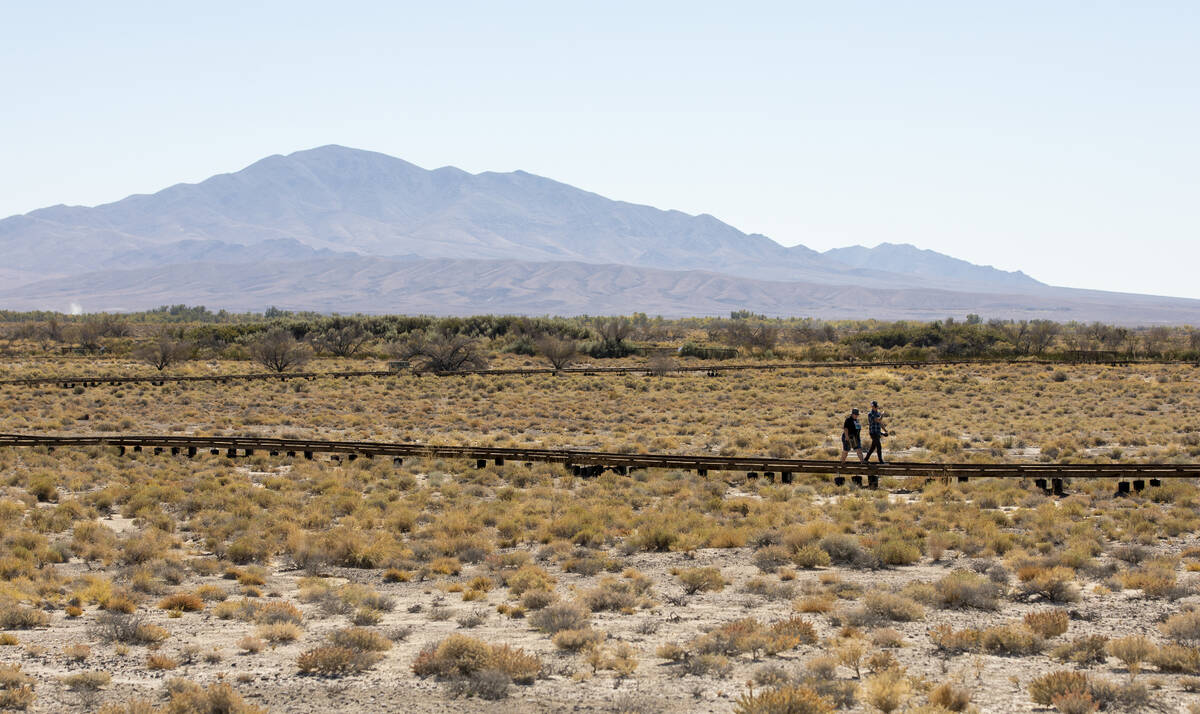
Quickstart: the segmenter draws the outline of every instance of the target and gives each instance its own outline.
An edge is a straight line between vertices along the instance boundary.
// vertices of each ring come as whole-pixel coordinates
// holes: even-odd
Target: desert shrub
[[[259,626],[256,630],[256,635],[260,638],[274,644],[294,641],[300,637],[302,633],[301,629],[297,624],[287,622]]]
[[[1133,565],[1138,564],[1150,557],[1153,553],[1152,550],[1142,545],[1132,544],[1127,545],[1119,545],[1110,550],[1113,557]]]
[[[376,631],[361,627],[347,627],[332,632],[328,637],[330,643],[335,646],[342,647],[364,652],[377,652],[390,650],[392,646],[391,640]]]
[[[733,668],[733,664],[727,656],[715,654],[700,654],[688,657],[681,662],[678,672],[680,676],[712,676],[723,678],[729,675]]]
[[[753,692],[744,694],[737,700],[734,711],[738,714],[831,714],[834,710],[830,702],[808,687],[787,685],[774,689],[767,689],[755,694]]]
[[[463,614],[456,618],[456,622],[461,629],[472,629],[481,625],[487,621],[488,615],[487,610],[476,610],[471,612]]]
[[[300,673],[330,677],[336,677],[366,671],[382,658],[378,653],[360,651],[334,645],[320,645],[304,652],[297,658],[297,666]]]
[[[1024,616],[1024,623],[1028,628],[1043,638],[1048,639],[1061,635],[1067,631],[1069,623],[1069,617],[1066,611],[1058,609],[1046,609],[1048,610],[1031,611]]]
[[[906,644],[903,634],[894,628],[884,627],[876,630],[871,633],[871,643],[877,647],[888,649],[893,649],[902,647]]]
[[[792,560],[792,555],[789,549],[783,546],[775,545],[769,545],[757,550],[752,557],[752,562],[760,571],[768,573],[773,573],[780,567],[789,564]]]
[[[557,649],[568,651],[580,651],[595,646],[605,639],[605,635],[601,632],[588,628],[574,630],[561,630],[552,637],[552,642]]]
[[[632,675],[638,665],[635,649],[627,643],[621,642],[611,646],[595,647],[588,650],[585,656],[585,662],[592,667],[593,673],[603,670],[613,670],[619,679]]]
[[[795,591],[795,587],[792,583],[776,582],[766,577],[757,576],[752,578],[743,585],[742,591],[760,596],[770,600],[780,600],[793,598]]]
[[[521,597],[520,602],[522,608],[528,610],[540,610],[555,602],[557,596],[552,592],[547,590],[538,589],[526,591]]]
[[[19,665],[0,665],[0,709],[14,709],[25,710],[32,704],[35,698],[33,678],[23,673]]]
[[[468,677],[477,672],[490,669],[503,672],[517,683],[531,683],[541,671],[541,662],[536,656],[506,645],[493,646],[476,639],[462,635],[451,635],[443,640],[425,648],[419,653],[412,666],[413,673],[420,677],[436,676],[440,678]]]
[[[16,603],[7,603],[0,606],[0,629],[28,629],[45,626],[50,623],[48,614],[40,610],[22,606]]]
[[[383,575],[384,582],[391,583],[396,583],[409,582],[413,577],[411,572],[409,571],[396,568],[388,568]]]
[[[1140,589],[1145,597],[1176,600],[1191,594],[1191,589],[1178,584],[1175,574],[1171,566],[1164,566],[1156,563],[1151,567],[1128,571],[1119,575],[1119,579],[1124,589]]]
[[[803,613],[825,613],[829,612],[833,609],[835,601],[834,596],[826,593],[816,595],[812,595],[801,598],[794,603],[794,609]]]
[[[588,611],[574,603],[559,603],[545,607],[530,616],[529,621],[533,628],[542,632],[552,635],[564,630],[575,630],[582,629],[588,626],[590,621],[590,615]]]
[[[208,584],[200,586],[196,589],[195,594],[205,601],[214,602],[218,602],[226,600],[228,596],[228,592],[223,588],[217,585]]]
[[[552,589],[556,580],[540,566],[529,564],[521,567],[511,574],[503,578],[512,595],[517,596],[532,590],[543,590],[548,591]]]
[[[1084,666],[1091,664],[1100,664],[1106,661],[1108,638],[1100,635],[1086,635],[1058,645],[1051,652],[1051,657],[1061,661],[1074,663]]]
[[[638,529],[631,537],[629,543],[634,549],[650,552],[668,552],[680,541],[680,534],[675,530],[664,525],[649,525]]]
[[[1037,596],[1050,602],[1063,603],[1078,601],[1079,595],[1078,590],[1074,583],[1074,572],[1069,568],[1057,566],[1052,568],[1030,567],[1022,568],[1018,573],[1019,583],[1018,587],[1021,594],[1027,598]]]
[[[807,569],[811,569],[819,567],[828,567],[832,562],[830,554],[815,544],[806,544],[795,551],[792,555],[792,563],[798,567]]]
[[[898,669],[890,669],[869,677],[864,684],[864,699],[870,704],[884,714],[888,714],[899,709],[911,695],[912,687],[904,673]]]
[[[1200,674],[1200,649],[1177,644],[1167,644],[1157,648],[1150,656],[1150,662],[1161,671],[1166,672],[1196,674]]]
[[[631,610],[637,603],[638,599],[633,584],[621,581],[611,577],[607,577],[596,587],[583,592],[578,601],[591,612]]]
[[[1052,706],[1055,697],[1071,692],[1088,693],[1090,689],[1090,679],[1084,672],[1065,670],[1059,670],[1042,675],[1031,680],[1028,685],[1028,691],[1033,702],[1046,706]]]
[[[180,689],[174,693],[161,714],[266,714],[266,709],[247,704],[229,684],[217,683],[204,688],[197,685]],[[128,714],[134,714],[132,710]]]
[[[257,624],[264,625],[288,622],[298,624],[302,622],[303,616],[300,610],[290,602],[282,601],[273,601],[254,606],[252,616],[247,619],[252,619]]]
[[[1126,665],[1132,678],[1140,670],[1141,664],[1147,660],[1155,651],[1155,647],[1152,642],[1143,636],[1134,635],[1115,639],[1109,641],[1107,647],[1108,653]]]
[[[966,710],[972,698],[970,690],[960,684],[952,682],[944,682],[931,690],[928,696],[930,703],[952,712],[962,712]]]
[[[931,641],[940,652],[955,654],[972,651],[980,646],[981,631],[973,629],[954,630],[950,625],[941,625],[932,629],[929,634]]]
[[[799,617],[792,617],[775,622],[770,625],[770,630],[776,640],[769,645],[769,649],[773,648],[775,652],[794,647],[799,644],[814,644],[817,640],[817,632],[812,624]]]
[[[907,565],[919,561],[922,553],[920,547],[913,543],[899,539],[893,538],[882,541],[875,549],[875,554],[881,563],[888,565]]]
[[[522,649],[503,644],[491,647],[487,668],[503,672],[518,684],[531,684],[542,671],[542,663],[536,655],[526,652]]]
[[[63,655],[75,662],[84,662],[91,654],[91,647],[85,644],[79,643],[67,645],[63,649]]]
[[[985,610],[996,610],[999,606],[998,598],[1000,594],[999,587],[988,578],[965,570],[956,570],[935,583],[936,594],[941,605],[948,608],[969,608]]]
[[[109,684],[111,680],[111,674],[104,671],[87,671],[64,676],[60,680],[67,688],[73,691],[84,692],[95,691]]]
[[[178,662],[173,658],[167,655],[159,653],[152,653],[147,656],[146,667],[151,670],[169,670],[178,667]]]
[[[863,598],[863,605],[868,611],[886,620],[902,622],[910,622],[924,619],[924,608],[916,602],[904,596],[882,591],[872,591]]]
[[[502,671],[491,669],[486,669],[475,672],[468,676],[454,679],[448,683],[448,693],[452,698],[469,697],[477,697],[484,700],[493,701],[506,698],[512,682],[511,678]]]
[[[853,671],[855,678],[861,677],[861,670],[869,651],[866,643],[855,637],[842,640],[835,652],[839,664]]]
[[[1160,627],[1163,634],[1170,639],[1180,644],[1195,646],[1200,645],[1200,610],[1191,610],[1178,613],[1169,617]]]
[[[266,646],[263,640],[257,637],[251,636],[246,636],[239,639],[236,643],[239,649],[248,654],[259,654]]]
[[[987,628],[981,633],[980,644],[983,650],[992,654],[1011,656],[1024,656],[1040,653],[1044,648],[1044,642],[1040,636],[1030,630],[1022,624],[1008,624]]]
[[[130,644],[152,644],[164,641],[170,636],[164,628],[148,623],[141,615],[111,612],[103,612],[98,614],[88,631],[90,636],[105,642],[115,641]]]
[[[816,638],[815,629],[801,618],[795,617],[766,626],[752,618],[746,618],[721,625],[692,641],[690,649],[701,654],[731,656],[748,652],[756,655],[761,652],[775,653],[790,649],[802,643],[813,643]]]
[[[1152,701],[1149,689],[1142,683],[1130,680],[1122,684],[1103,678],[1094,677],[1090,679],[1089,693],[1097,704],[1099,709],[1106,710],[1143,711],[1148,709],[1163,710],[1162,703]]]
[[[721,591],[728,584],[716,567],[701,567],[679,570],[678,577],[688,594],[694,594],[698,592]]]
[[[1090,714],[1098,709],[1098,704],[1089,692],[1071,690],[1054,696],[1051,702],[1054,708],[1061,714]]]
[[[202,610],[205,605],[204,601],[199,595],[188,593],[177,593],[163,598],[158,604],[159,608],[165,610],[172,610],[189,612]]]
[[[893,653],[889,651],[876,651],[869,654],[866,659],[866,665],[867,669],[870,673],[875,674],[891,669],[899,667],[899,662]]]
[[[829,557],[832,563],[857,568],[868,569],[878,567],[879,561],[875,555],[863,547],[855,537],[845,534],[833,534],[822,538],[819,542],[819,546]]]

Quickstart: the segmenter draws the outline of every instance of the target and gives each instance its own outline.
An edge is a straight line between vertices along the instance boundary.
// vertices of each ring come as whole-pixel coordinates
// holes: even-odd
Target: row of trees
[[[1163,327],[1133,328],[1101,323],[1059,323],[1047,320],[985,321],[972,314],[964,320],[918,321],[827,321],[811,319],[774,319],[740,310],[726,319],[704,318],[662,319],[640,314],[613,317],[537,318],[498,316],[447,318],[399,316],[322,316],[273,311],[254,320],[180,305],[128,316],[101,315],[77,316],[22,314],[46,319],[0,324],[0,341],[41,341],[46,348],[59,343],[86,350],[127,349],[130,343],[138,345],[136,357],[159,368],[197,353],[257,359],[263,340],[278,342],[283,331],[308,355],[323,354],[341,358],[386,354],[431,364],[434,370],[448,364],[478,364],[478,354],[463,355],[464,346],[482,342],[490,350],[542,356],[558,369],[583,355],[598,358],[623,357],[635,351],[635,343],[697,344],[698,339],[764,358],[782,354],[805,359],[929,359],[1040,356],[1101,351],[1136,357],[1200,358],[1200,329]],[[185,317],[203,318],[198,322],[176,322]]]

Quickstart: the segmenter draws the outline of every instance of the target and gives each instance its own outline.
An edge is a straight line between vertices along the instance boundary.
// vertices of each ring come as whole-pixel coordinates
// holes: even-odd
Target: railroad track
[[[236,373],[201,375],[91,375],[56,377],[13,378],[0,380],[0,386],[57,386],[65,388],[111,386],[138,384],[164,385],[209,382],[313,380],[323,378],[389,377],[408,373],[395,370],[356,370],[358,371]],[[801,370],[825,368],[925,368],[944,366],[1032,365],[1037,366],[1074,366],[1097,364],[1116,366],[1139,365],[1187,365],[1200,366],[1197,362],[1170,360],[1140,360],[1093,362],[1080,362],[1045,360],[956,360],[950,361],[829,362],[754,363],[676,366],[664,371],[671,373],[702,373],[710,376],[747,371]],[[441,377],[464,376],[520,376],[561,374],[602,375],[628,375],[651,376],[660,371],[648,366],[610,366],[606,367],[568,367],[557,370],[551,367],[473,370],[427,373]]]
[[[661,454],[636,454],[563,449],[505,448],[482,446],[440,445],[400,442],[347,441],[234,436],[134,435],[62,436],[50,435],[0,434],[0,447],[114,447],[124,454],[129,450],[192,457],[205,453],[233,458],[252,456],[258,453],[312,459],[319,453],[356,458],[392,457],[397,464],[410,457],[472,459],[478,469],[507,462],[562,464],[582,476],[597,476],[607,469],[624,475],[631,470],[655,468],[689,470],[705,476],[711,471],[745,472],[751,479],[759,476],[789,484],[796,473],[832,476],[839,486],[850,480],[857,485],[876,487],[881,477],[920,477],[964,481],[974,478],[1006,478],[1031,479],[1039,488],[1062,495],[1068,479],[1118,479],[1118,494],[1160,485],[1163,479],[1200,477],[1200,464],[950,464],[907,462],[878,464],[757,457]]]

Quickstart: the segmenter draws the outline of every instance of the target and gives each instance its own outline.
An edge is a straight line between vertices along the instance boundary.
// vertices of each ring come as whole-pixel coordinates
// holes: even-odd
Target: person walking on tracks
[[[860,462],[866,461],[861,446],[861,425],[858,420],[859,418],[859,408],[853,408],[850,415],[846,418],[843,425],[842,440],[842,452],[840,464],[844,464],[851,449],[855,450]]]
[[[871,409],[868,413],[868,430],[870,438],[870,443],[864,461],[869,461],[872,453],[876,453],[880,464],[885,463],[882,454],[882,438],[888,435],[883,422],[883,413],[879,410],[878,401],[871,401]]]

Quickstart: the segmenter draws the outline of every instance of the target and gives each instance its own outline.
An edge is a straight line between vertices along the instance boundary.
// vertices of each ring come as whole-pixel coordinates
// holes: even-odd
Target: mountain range
[[[11,309],[64,309],[73,302],[90,310],[136,310],[168,303],[204,304],[212,308],[263,310],[266,306],[344,312],[579,314],[645,312],[670,316],[718,314],[744,308],[765,314],[926,319],[975,313],[993,317],[1105,320],[1132,323],[1196,322],[1200,315],[1200,301],[1054,288],[1021,273],[981,266],[909,245],[854,246],[819,253],[803,246],[785,247],[765,236],[745,233],[714,218],[617,201],[523,171],[473,174],[449,166],[430,171],[390,156],[336,145],[262,159],[242,170],[95,207],[55,206],[0,220],[0,248],[7,259],[0,272],[0,307]]]

